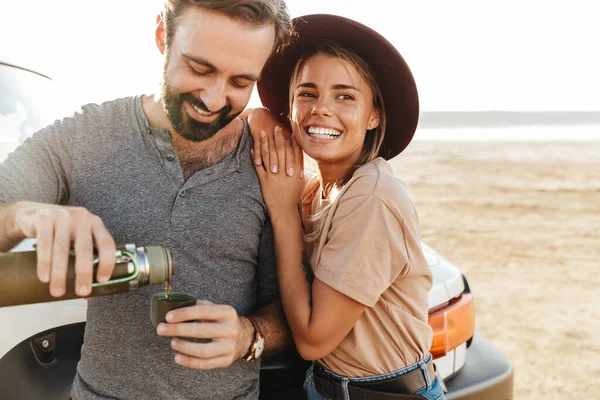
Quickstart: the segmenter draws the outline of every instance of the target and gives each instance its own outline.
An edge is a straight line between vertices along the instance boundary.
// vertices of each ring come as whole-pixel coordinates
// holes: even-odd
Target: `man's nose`
[[[220,110],[227,105],[226,82],[216,81],[204,90],[201,96],[201,99],[204,103],[210,112],[216,112]]]

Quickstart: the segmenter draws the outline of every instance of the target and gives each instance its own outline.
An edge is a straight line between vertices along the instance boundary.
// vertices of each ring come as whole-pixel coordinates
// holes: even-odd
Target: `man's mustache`
[[[214,111],[209,110],[207,106],[198,98],[188,93],[184,93],[179,96],[180,102],[186,101],[198,108],[206,112],[214,113]],[[228,115],[231,111],[232,107],[227,104],[219,110],[215,112],[222,115]]]

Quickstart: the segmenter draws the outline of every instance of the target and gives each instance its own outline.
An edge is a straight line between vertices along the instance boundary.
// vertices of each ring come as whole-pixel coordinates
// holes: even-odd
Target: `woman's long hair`
[[[311,229],[306,234],[306,238],[312,241],[320,237],[321,231],[330,209],[331,203],[335,196],[348,183],[355,171],[363,165],[377,158],[384,139],[386,127],[386,117],[384,103],[380,88],[376,81],[375,76],[368,64],[352,50],[336,42],[328,40],[319,40],[312,49],[304,54],[296,64],[289,84],[289,93],[290,115],[295,99],[295,87],[303,67],[310,58],[318,54],[323,54],[335,57],[345,61],[354,67],[373,93],[373,106],[379,113],[379,123],[377,127],[367,131],[361,152],[357,160],[350,170],[345,174],[335,187],[327,188],[327,198],[331,201],[322,210],[310,217]]]

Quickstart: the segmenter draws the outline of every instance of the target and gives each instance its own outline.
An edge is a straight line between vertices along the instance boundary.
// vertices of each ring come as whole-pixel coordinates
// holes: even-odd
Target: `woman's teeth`
[[[192,106],[198,113],[202,115],[209,116],[213,114],[212,112],[208,112],[199,108],[193,104],[192,105]]]
[[[309,127],[307,130],[309,135],[312,137],[320,139],[330,139],[330,140],[338,138],[341,134],[341,132],[334,129],[317,127]]]

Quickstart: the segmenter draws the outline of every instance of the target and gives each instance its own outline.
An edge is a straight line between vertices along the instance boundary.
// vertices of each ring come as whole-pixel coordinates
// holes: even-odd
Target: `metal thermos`
[[[149,285],[164,284],[169,281],[174,272],[173,258],[170,250],[159,246],[137,246],[133,244],[117,246],[116,264],[109,281],[102,283],[96,282],[97,257],[94,261],[94,279],[91,292],[87,297],[91,297],[132,291],[140,287]],[[60,297],[54,297],[49,294],[49,283],[42,283],[37,277],[37,255],[36,251],[0,253],[0,307],[47,302],[80,298],[75,292],[74,284],[75,280],[75,253],[71,251],[68,267],[66,293]]]

